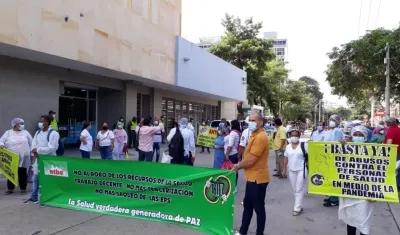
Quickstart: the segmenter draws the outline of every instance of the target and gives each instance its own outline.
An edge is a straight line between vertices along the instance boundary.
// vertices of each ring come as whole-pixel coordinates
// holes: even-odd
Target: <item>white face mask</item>
[[[333,128],[336,127],[336,123],[333,121],[329,121],[329,127]]]
[[[218,132],[219,135],[222,135],[222,131],[220,129]]]
[[[384,130],[380,130],[379,132],[380,134],[384,134],[385,133]]]
[[[291,143],[295,143],[295,144],[299,142],[299,137],[291,137]]]

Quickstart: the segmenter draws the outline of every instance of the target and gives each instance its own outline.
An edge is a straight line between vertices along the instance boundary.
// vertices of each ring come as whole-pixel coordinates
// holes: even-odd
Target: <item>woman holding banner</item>
[[[10,151],[19,155],[18,176],[18,183],[21,190],[21,194],[24,195],[26,194],[27,180],[27,172],[31,163],[30,155],[30,151],[32,142],[32,137],[29,132],[25,130],[24,125],[24,120],[20,118],[14,118],[11,123],[13,129],[7,130],[4,134],[0,139],[0,148],[5,148]],[[14,183],[7,179],[7,189],[6,195],[12,194],[15,187]]]
[[[370,234],[371,221],[373,214],[373,205],[371,201],[362,199],[345,198],[341,197],[339,200],[339,207],[338,214],[339,220],[342,220],[347,226],[347,235],[356,235],[357,228],[360,232],[360,235],[365,235]],[[351,141],[358,143],[363,143],[367,142],[368,133],[368,129],[364,126],[359,125],[351,129]],[[343,140],[342,143],[346,143]]]

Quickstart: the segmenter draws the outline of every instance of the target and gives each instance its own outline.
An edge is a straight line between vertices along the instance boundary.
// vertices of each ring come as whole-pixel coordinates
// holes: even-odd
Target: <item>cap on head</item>
[[[54,114],[57,113],[53,110],[50,110],[49,113],[50,114]]]
[[[14,118],[11,123],[12,127],[14,127],[18,124],[24,122],[24,120],[20,118]]]
[[[340,116],[336,114],[334,114],[330,116],[330,120],[334,120],[333,121],[337,122],[338,126],[342,121],[342,120]]]

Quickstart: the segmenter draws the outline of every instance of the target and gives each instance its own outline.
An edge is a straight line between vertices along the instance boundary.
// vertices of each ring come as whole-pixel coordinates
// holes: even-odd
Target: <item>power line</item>
[[[374,28],[376,28],[378,20],[379,17],[381,4],[382,0],[379,1],[379,2],[377,14],[375,21]]]
[[[360,0],[360,9],[359,16],[358,31],[358,39],[360,36],[360,26],[361,22],[362,10],[362,6],[363,0]]]
[[[369,11],[367,20],[367,24],[366,28],[368,31],[369,25],[370,16],[372,4],[372,0],[370,0]]]

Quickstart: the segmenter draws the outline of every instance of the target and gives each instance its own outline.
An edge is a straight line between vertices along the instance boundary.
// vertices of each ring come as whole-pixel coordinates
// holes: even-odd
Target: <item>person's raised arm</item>
[[[172,128],[169,133],[167,137],[167,140],[170,142],[173,137],[174,136],[176,132],[176,128]]]

